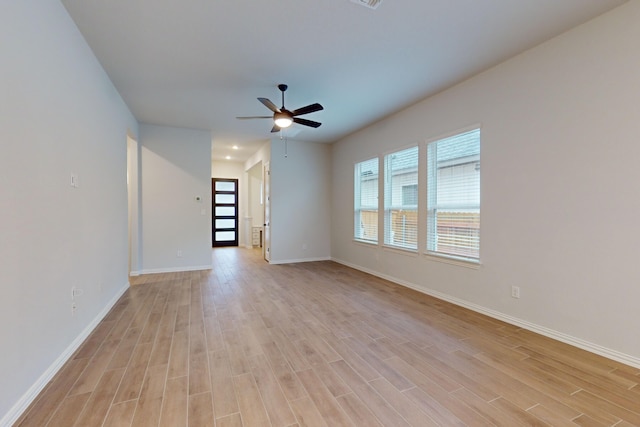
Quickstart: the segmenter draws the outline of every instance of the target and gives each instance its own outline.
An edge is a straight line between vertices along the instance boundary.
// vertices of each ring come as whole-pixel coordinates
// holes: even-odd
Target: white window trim
[[[353,240],[352,238],[352,242],[358,245],[361,245],[367,247],[378,247],[381,245],[377,242],[375,242],[370,240],[366,240],[358,239],[354,238]]]

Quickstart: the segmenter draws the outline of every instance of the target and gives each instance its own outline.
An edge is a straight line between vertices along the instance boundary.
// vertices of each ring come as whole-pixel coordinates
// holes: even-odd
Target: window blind
[[[432,142],[427,146],[427,251],[476,261],[479,260],[480,238],[480,129],[474,130]]]
[[[378,242],[378,198],[379,162],[378,158],[375,158],[355,164],[354,183],[354,238],[358,240],[373,242]]]
[[[385,245],[409,249],[417,249],[418,207],[418,146],[395,152],[385,156],[384,161],[384,241]]]

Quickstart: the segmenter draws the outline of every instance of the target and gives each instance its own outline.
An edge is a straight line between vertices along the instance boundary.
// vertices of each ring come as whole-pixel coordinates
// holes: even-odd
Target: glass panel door
[[[238,179],[212,178],[212,195],[213,205],[212,209],[213,213],[212,218],[213,222],[212,226],[213,234],[212,239],[213,247],[228,246],[238,246]]]

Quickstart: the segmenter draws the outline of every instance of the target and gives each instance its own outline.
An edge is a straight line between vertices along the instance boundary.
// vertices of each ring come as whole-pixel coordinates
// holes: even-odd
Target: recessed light
[[[237,145],[232,146],[233,149],[236,150],[239,148]]]
[[[226,156],[225,159],[230,160],[231,158],[231,156]]]

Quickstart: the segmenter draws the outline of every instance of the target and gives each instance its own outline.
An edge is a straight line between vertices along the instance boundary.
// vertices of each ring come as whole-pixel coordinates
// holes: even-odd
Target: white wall
[[[633,1],[488,71],[343,140],[333,145],[332,256],[337,260],[537,330],[640,367],[640,341],[638,337],[640,289],[638,254],[640,206],[639,188],[640,176],[640,105],[639,98],[640,54],[636,45],[640,39],[640,2]],[[353,243],[353,163],[398,148],[477,123],[482,125],[481,145],[482,179],[481,268],[473,269]],[[521,299],[510,298],[512,284],[521,287]]]
[[[271,141],[266,141],[259,150],[250,157],[244,164],[244,170],[249,170],[261,161],[263,165],[270,161],[271,151]]]
[[[212,178],[222,178],[243,179],[243,175],[245,170],[243,163],[239,162],[229,161],[212,161],[212,168],[211,170]]]
[[[289,141],[287,153],[285,158],[284,141],[275,139],[271,143],[270,159],[271,173],[271,214],[270,218],[271,228],[271,264],[330,259],[330,242],[331,170],[330,145],[295,141]]]
[[[142,273],[195,270],[211,268],[211,135],[208,131],[140,124],[141,161],[141,216],[142,220],[141,233],[142,239],[141,257]],[[197,196],[201,197],[201,202],[196,201]]]
[[[20,414],[127,286],[127,214],[126,151],[127,131],[137,134],[136,122],[60,2],[46,0],[22,0],[0,2],[0,39],[2,43],[0,62],[0,201],[0,340],[2,347],[0,369],[0,425],[8,425]],[[71,286],[79,287],[85,292],[76,298],[77,311],[74,317],[71,313]],[[79,176],[80,188],[70,187],[71,172]]]
[[[211,178],[219,178],[238,179],[238,236],[238,246],[245,246],[247,239],[247,232],[245,222],[245,218],[247,215],[248,195],[247,178],[244,170],[243,163],[228,161],[212,161],[211,172]]]

